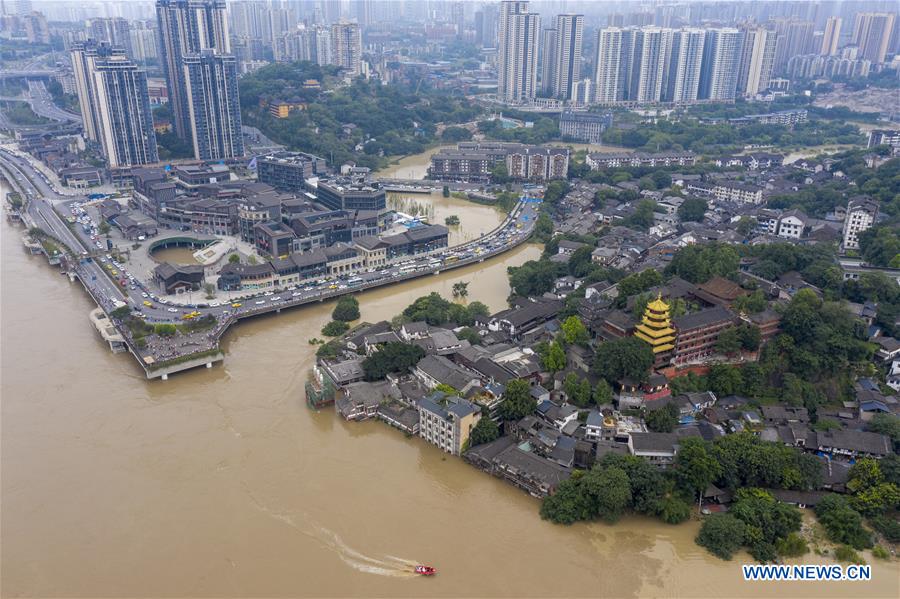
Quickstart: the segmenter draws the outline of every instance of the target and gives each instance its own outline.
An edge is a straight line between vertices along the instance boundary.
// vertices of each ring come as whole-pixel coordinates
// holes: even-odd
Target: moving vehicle
[[[235,308],[239,308],[243,305],[241,303],[237,302],[231,304],[231,307],[237,309]]]
[[[414,571],[416,573],[425,576],[432,576],[436,574],[436,569],[430,566],[422,565],[416,565]]]

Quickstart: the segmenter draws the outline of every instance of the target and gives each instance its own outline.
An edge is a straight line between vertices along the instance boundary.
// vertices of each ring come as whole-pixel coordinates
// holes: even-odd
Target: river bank
[[[128,356],[111,354],[85,316],[94,307],[79,285],[70,283],[40,257],[23,253],[15,227],[1,223],[2,315],[0,438],[3,561],[0,565],[0,594],[7,596],[349,597],[354,596],[433,597],[662,596],[719,597],[897,597],[897,566],[874,562],[872,583],[744,583],[740,571],[743,553],[730,562],[718,561],[693,543],[696,523],[673,527],[645,518],[626,518],[613,527],[597,523],[561,527],[539,520],[538,501],[436,449],[376,422],[344,423],[330,410],[311,412],[303,400],[303,383],[316,349],[307,343],[330,318],[331,302],[248,321],[226,333],[222,344],[229,357],[223,366],[187,372],[166,382],[148,382]],[[470,296],[502,310],[509,292],[506,269],[540,256],[539,245],[524,245],[496,260],[360,294],[362,319],[373,322],[390,317],[418,297],[435,290],[449,298],[454,282],[469,281]],[[410,561],[433,563],[441,572],[434,580],[412,577],[403,565]],[[807,563],[829,563],[827,559],[808,556]]]

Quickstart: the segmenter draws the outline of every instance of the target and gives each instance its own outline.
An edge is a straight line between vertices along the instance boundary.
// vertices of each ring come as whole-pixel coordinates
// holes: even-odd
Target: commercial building
[[[851,199],[848,204],[842,235],[842,246],[844,250],[855,250],[859,249],[859,234],[868,229],[872,226],[878,213],[878,203],[865,197]]]
[[[536,94],[538,47],[538,38],[540,31],[540,15],[528,12],[528,0],[504,0],[500,6],[498,37],[498,87],[497,98],[503,101],[517,103],[534,98]]]
[[[256,157],[257,176],[258,180],[276,188],[300,193],[306,189],[305,180],[314,176],[327,174],[326,160],[308,153],[281,151]]]
[[[100,143],[109,166],[113,168],[128,167],[158,162],[158,153],[149,100],[146,73],[129,60],[121,50],[115,50],[106,44],[90,41],[76,44],[72,51],[72,61],[79,101],[84,122],[85,136]]]
[[[431,396],[420,400],[417,405],[419,416],[419,436],[444,451],[459,456],[471,433],[481,416],[479,406],[459,397],[437,392]]]
[[[200,289],[204,280],[204,269],[202,265],[180,265],[168,263],[164,263],[157,266],[154,270],[155,279],[166,294],[179,293],[191,290],[195,291]]]
[[[448,229],[441,225],[425,225],[412,228],[400,234],[384,237],[380,240],[385,244],[387,261],[403,257],[431,253],[448,247]]]
[[[315,192],[318,200],[323,206],[333,210],[384,210],[386,206],[386,196],[384,188],[379,183],[358,177],[338,177],[325,181],[318,181]]]
[[[237,63],[234,56],[218,54],[212,51],[203,51],[197,54],[186,55],[182,58],[184,74],[184,92],[189,114],[195,157],[200,160],[220,160],[238,158],[244,154],[237,80]]]

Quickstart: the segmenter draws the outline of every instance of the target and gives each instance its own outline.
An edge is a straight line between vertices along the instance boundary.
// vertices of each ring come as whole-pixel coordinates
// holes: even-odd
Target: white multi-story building
[[[781,214],[778,223],[777,236],[790,239],[801,239],[806,223],[806,216],[798,210],[788,210]]]
[[[479,407],[464,399],[438,392],[430,397],[421,399],[417,405],[419,416],[419,436],[444,451],[459,456],[471,433],[481,416]]]
[[[537,73],[538,39],[540,31],[540,15],[528,12],[528,0],[505,0],[501,5],[498,34],[498,100],[517,103],[534,98],[536,94]]]
[[[848,205],[843,230],[843,243],[842,245],[845,250],[854,250],[859,249],[859,234],[868,229],[873,225],[878,212],[878,204],[867,198],[858,198],[856,199],[851,199]]]
[[[632,52],[633,61],[627,84],[629,91],[628,99],[641,103],[652,103],[661,101],[666,77],[674,30],[655,27],[646,27],[635,31]]]

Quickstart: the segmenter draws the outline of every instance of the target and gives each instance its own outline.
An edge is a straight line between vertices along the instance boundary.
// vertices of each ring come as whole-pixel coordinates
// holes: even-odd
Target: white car
[[[148,293],[144,292],[140,295],[144,298],[147,298],[148,297]]]
[[[295,292],[291,294],[293,298],[294,297],[298,297],[302,295],[300,292]]]
[[[265,303],[265,300],[260,300],[255,302],[256,305],[261,305]]]
[[[174,308],[168,308],[167,311],[171,313],[175,313],[179,311],[178,310]]]
[[[264,293],[264,296],[270,296],[274,295],[274,293],[270,291],[268,291]]]
[[[276,302],[281,300],[281,298],[277,296],[276,297],[272,297],[268,300],[271,302]]]

